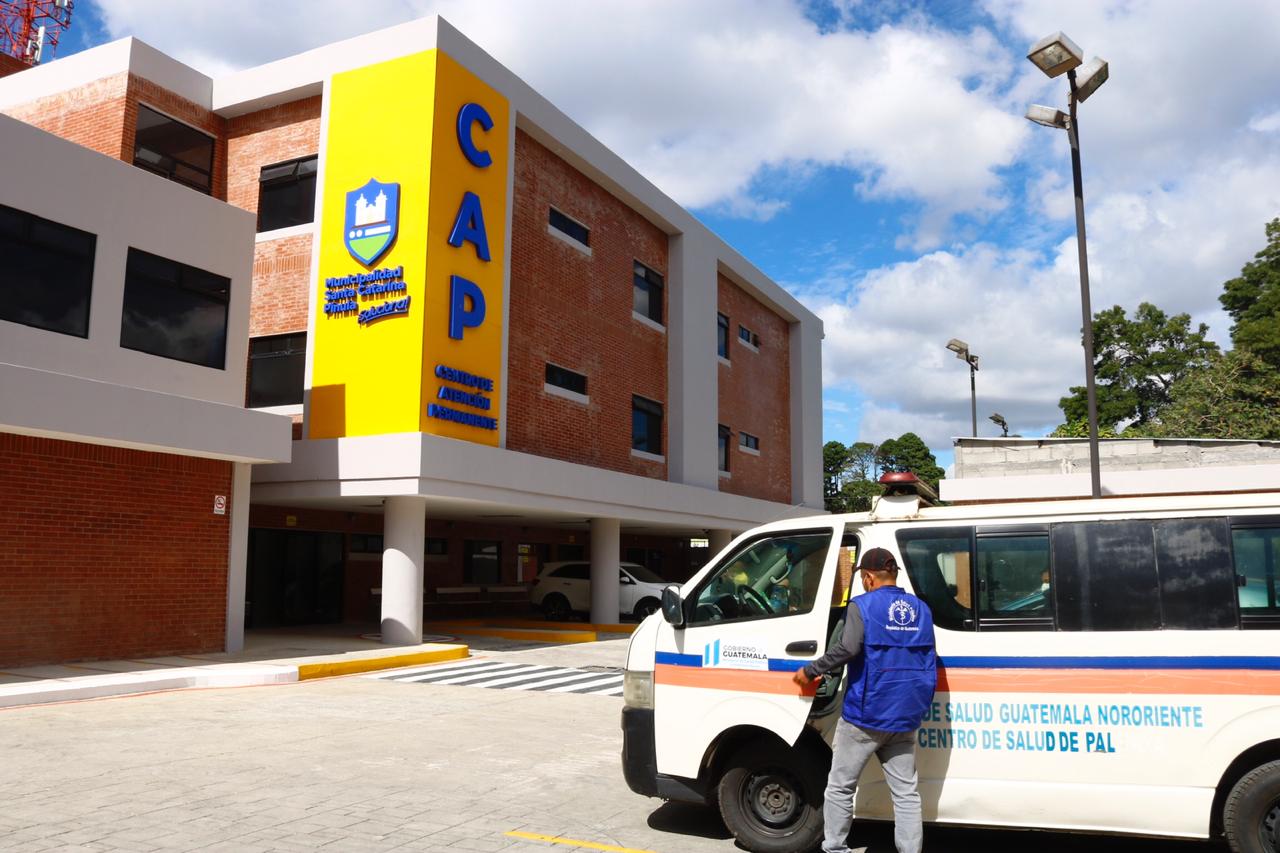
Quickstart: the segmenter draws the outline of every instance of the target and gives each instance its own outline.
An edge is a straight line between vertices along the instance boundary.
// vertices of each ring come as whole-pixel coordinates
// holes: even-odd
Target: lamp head
[[[947,343],[946,348],[956,354],[962,360],[967,358],[969,348],[967,343],[958,339],[953,338]]]
[[[1062,32],[1057,32],[1037,42],[1028,52],[1027,57],[1050,78],[1058,76],[1081,65],[1083,58],[1082,50]]]
[[[1075,96],[1077,102],[1083,102],[1109,79],[1109,68],[1107,62],[1096,56],[1090,62],[1083,66],[1077,74]]]
[[[1026,119],[1041,125],[1061,129],[1067,129],[1069,122],[1069,116],[1062,111],[1055,108],[1038,105],[1032,105],[1027,109]]]
[[[1002,428],[1003,436],[1008,436],[1008,432],[1009,428],[1006,420],[1000,413],[993,413],[988,418],[998,426]]]

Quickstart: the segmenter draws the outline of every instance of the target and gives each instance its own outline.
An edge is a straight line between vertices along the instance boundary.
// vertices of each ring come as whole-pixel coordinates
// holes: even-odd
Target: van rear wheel
[[[1273,761],[1251,771],[1238,781],[1227,797],[1223,813],[1225,834],[1233,853],[1280,853],[1280,761]]]
[[[822,838],[822,808],[825,780],[816,772],[812,762],[806,762],[801,752],[775,743],[755,743],[742,748],[731,759],[717,789],[721,813],[727,827],[744,848],[755,853],[799,853],[813,849]]]
[[[558,593],[551,593],[543,600],[542,607],[546,621],[566,621],[573,615],[568,599]]]

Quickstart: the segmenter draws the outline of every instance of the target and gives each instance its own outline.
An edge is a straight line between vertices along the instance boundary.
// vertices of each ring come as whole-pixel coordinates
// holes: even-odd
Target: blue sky
[[[1083,377],[1077,268],[1066,134],[1028,124],[1021,116],[1030,102],[1065,107],[1065,80],[1049,81],[1024,59],[1029,44],[1058,29],[1110,63],[1111,79],[1080,111],[1094,306],[1135,308],[1143,300],[1210,324],[1214,338],[1226,344],[1228,327],[1216,301],[1222,285],[1263,245],[1263,224],[1280,212],[1280,6],[1270,0],[1224,0],[1211,6],[1191,0],[1088,0],[1068,5],[1019,0],[909,2],[856,0],[648,0],[641,2],[450,0],[280,0],[269,4],[245,0],[80,0],[59,55],[132,34],[211,75],[245,67],[422,15],[440,13],[700,217],[824,319],[824,440],[881,440],[914,430],[949,464],[951,436],[969,434],[968,370],[943,347],[952,336],[967,340],[983,362],[978,378],[979,435],[1000,433],[986,416],[1001,411],[1017,434],[1040,435],[1060,422],[1057,399]]]

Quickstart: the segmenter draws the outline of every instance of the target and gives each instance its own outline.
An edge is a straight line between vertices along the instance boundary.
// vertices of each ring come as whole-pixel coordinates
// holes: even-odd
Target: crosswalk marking
[[[363,677],[382,680],[435,685],[444,685],[556,693],[575,693],[595,695],[621,696],[623,673],[488,659],[471,659],[464,661],[407,669],[371,673]]]

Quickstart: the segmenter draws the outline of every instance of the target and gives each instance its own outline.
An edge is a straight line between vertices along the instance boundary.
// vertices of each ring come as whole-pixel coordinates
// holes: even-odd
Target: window
[[[639,262],[635,262],[633,278],[633,311],[638,314],[658,324],[663,324],[663,276]]]
[[[261,232],[310,223],[314,218],[314,212],[318,159],[315,155],[261,168],[259,183],[258,220],[257,231]]]
[[[448,553],[448,540],[445,538],[427,537],[425,541],[424,552],[426,556],[446,556]]]
[[[973,533],[972,528],[924,528],[926,529],[898,531],[897,540],[913,590],[930,608],[934,621],[939,627],[956,630],[974,630],[974,626],[970,571],[970,558]]]
[[[740,432],[740,447],[749,451],[759,451],[759,438],[746,432]]]
[[[1231,538],[1227,518],[1210,519],[1179,519],[1161,520],[1154,523],[1156,561],[1158,566],[1160,606],[1163,627],[1167,629],[1235,629],[1238,625],[1236,606],[1236,581],[1231,559]]]
[[[1154,630],[1161,627],[1159,584],[1156,565],[1152,521],[1122,521],[1065,523],[1052,526],[1052,540],[1059,625],[1063,630],[1116,631]]]
[[[349,549],[351,553],[371,554],[380,554],[384,551],[383,544],[383,539],[382,535],[370,534],[351,534],[350,539],[350,547]]]
[[[760,343],[758,335],[746,327],[741,325],[739,327],[739,341],[753,348],[758,348]]]
[[[303,391],[305,367],[306,332],[295,334],[256,338],[250,342],[248,407],[252,408],[300,404],[303,399]]]
[[[547,362],[545,380],[548,385],[560,388],[585,396],[587,395],[587,376]]]
[[[719,425],[718,429],[719,433],[718,453],[719,465],[719,471],[725,473],[729,473],[729,451],[732,432],[727,426]]]
[[[799,532],[783,536],[769,535],[748,543],[711,574],[691,597],[694,602],[690,625],[755,619],[809,612],[813,607],[832,536],[831,530],[810,532]]]
[[[567,216],[554,208],[550,208],[549,217],[549,226],[559,232],[584,246],[589,246],[589,230],[586,226],[571,219]]]
[[[632,441],[632,449],[656,455],[662,455],[662,428],[663,410],[661,404],[633,394]]]
[[[466,540],[464,551],[464,584],[494,584],[500,582],[501,574],[501,545],[500,541],[478,540]]]
[[[4,265],[0,273],[0,319],[54,332],[87,338],[96,242],[95,235],[59,224],[7,206],[0,205],[0,252]]]
[[[557,579],[576,580],[590,580],[590,568],[589,564],[583,563],[575,563],[569,565],[563,566],[551,572],[549,576]]]
[[[729,318],[723,314],[717,314],[717,350],[718,356],[725,359],[729,359]]]
[[[135,249],[130,248],[128,253],[120,343],[122,347],[221,370],[225,368],[226,338],[230,279]]]
[[[143,105],[139,105],[135,138],[134,165],[207,194],[211,194],[214,145],[213,138],[187,125],[169,118]]]
[[[560,544],[556,546],[556,553],[557,559],[561,561],[576,560],[581,560],[585,558],[585,546],[578,544]]]
[[[1257,526],[1236,526],[1232,531],[1232,540],[1238,599],[1242,628],[1280,628],[1280,521]]]
[[[980,630],[1007,629],[1054,629],[1054,615],[1051,580],[1049,535],[1047,529],[1038,534],[984,536],[979,533],[976,542],[976,571]]]

